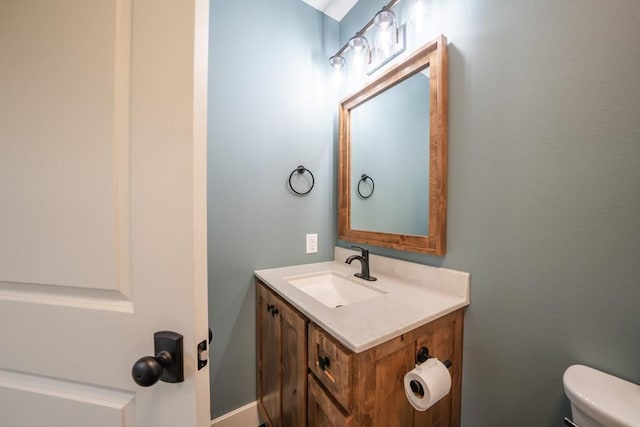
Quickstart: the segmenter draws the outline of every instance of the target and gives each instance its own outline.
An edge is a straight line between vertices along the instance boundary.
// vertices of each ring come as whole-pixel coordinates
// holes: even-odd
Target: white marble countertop
[[[329,271],[349,277],[360,270],[360,265],[357,261],[351,265],[344,263],[345,259],[356,252],[342,248],[336,247],[334,261],[261,270],[255,271],[255,275],[269,287],[312,321],[331,334],[349,349],[357,353],[367,350],[379,344],[443,316],[469,304],[469,274],[453,270],[423,265],[374,255],[370,255],[371,274],[379,279],[374,282],[362,282],[385,293],[377,297],[336,308],[328,307],[289,283],[286,278],[302,275]]]

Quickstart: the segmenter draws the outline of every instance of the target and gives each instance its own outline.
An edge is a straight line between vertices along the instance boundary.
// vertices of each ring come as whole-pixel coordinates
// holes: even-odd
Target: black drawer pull
[[[330,360],[329,358],[325,356],[326,357],[319,357],[318,363],[321,370],[324,371],[328,368],[330,367]]]

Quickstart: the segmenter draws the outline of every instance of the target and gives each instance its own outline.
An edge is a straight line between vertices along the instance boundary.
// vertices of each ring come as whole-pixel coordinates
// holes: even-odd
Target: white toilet
[[[571,403],[572,417],[574,423],[580,427],[640,427],[640,386],[586,366],[580,365],[572,365],[564,372],[563,381],[565,393]]]

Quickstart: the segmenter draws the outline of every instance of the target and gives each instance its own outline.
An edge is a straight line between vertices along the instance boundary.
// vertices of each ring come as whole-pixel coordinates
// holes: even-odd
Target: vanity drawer
[[[353,421],[353,417],[345,413],[327,394],[327,393],[313,375],[309,374],[308,384],[309,388],[308,399],[308,411],[307,409],[308,418],[307,427],[350,427],[354,425]]]
[[[353,353],[343,347],[316,325],[311,323],[308,332],[308,363],[310,370],[340,404],[347,410],[351,410],[351,404],[350,400],[352,387],[353,367]]]

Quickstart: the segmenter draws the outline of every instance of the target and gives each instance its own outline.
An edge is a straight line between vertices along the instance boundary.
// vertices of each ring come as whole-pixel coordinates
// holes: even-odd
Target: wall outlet
[[[306,253],[308,254],[313,253],[317,253],[318,251],[318,235],[316,234],[306,234]]]

